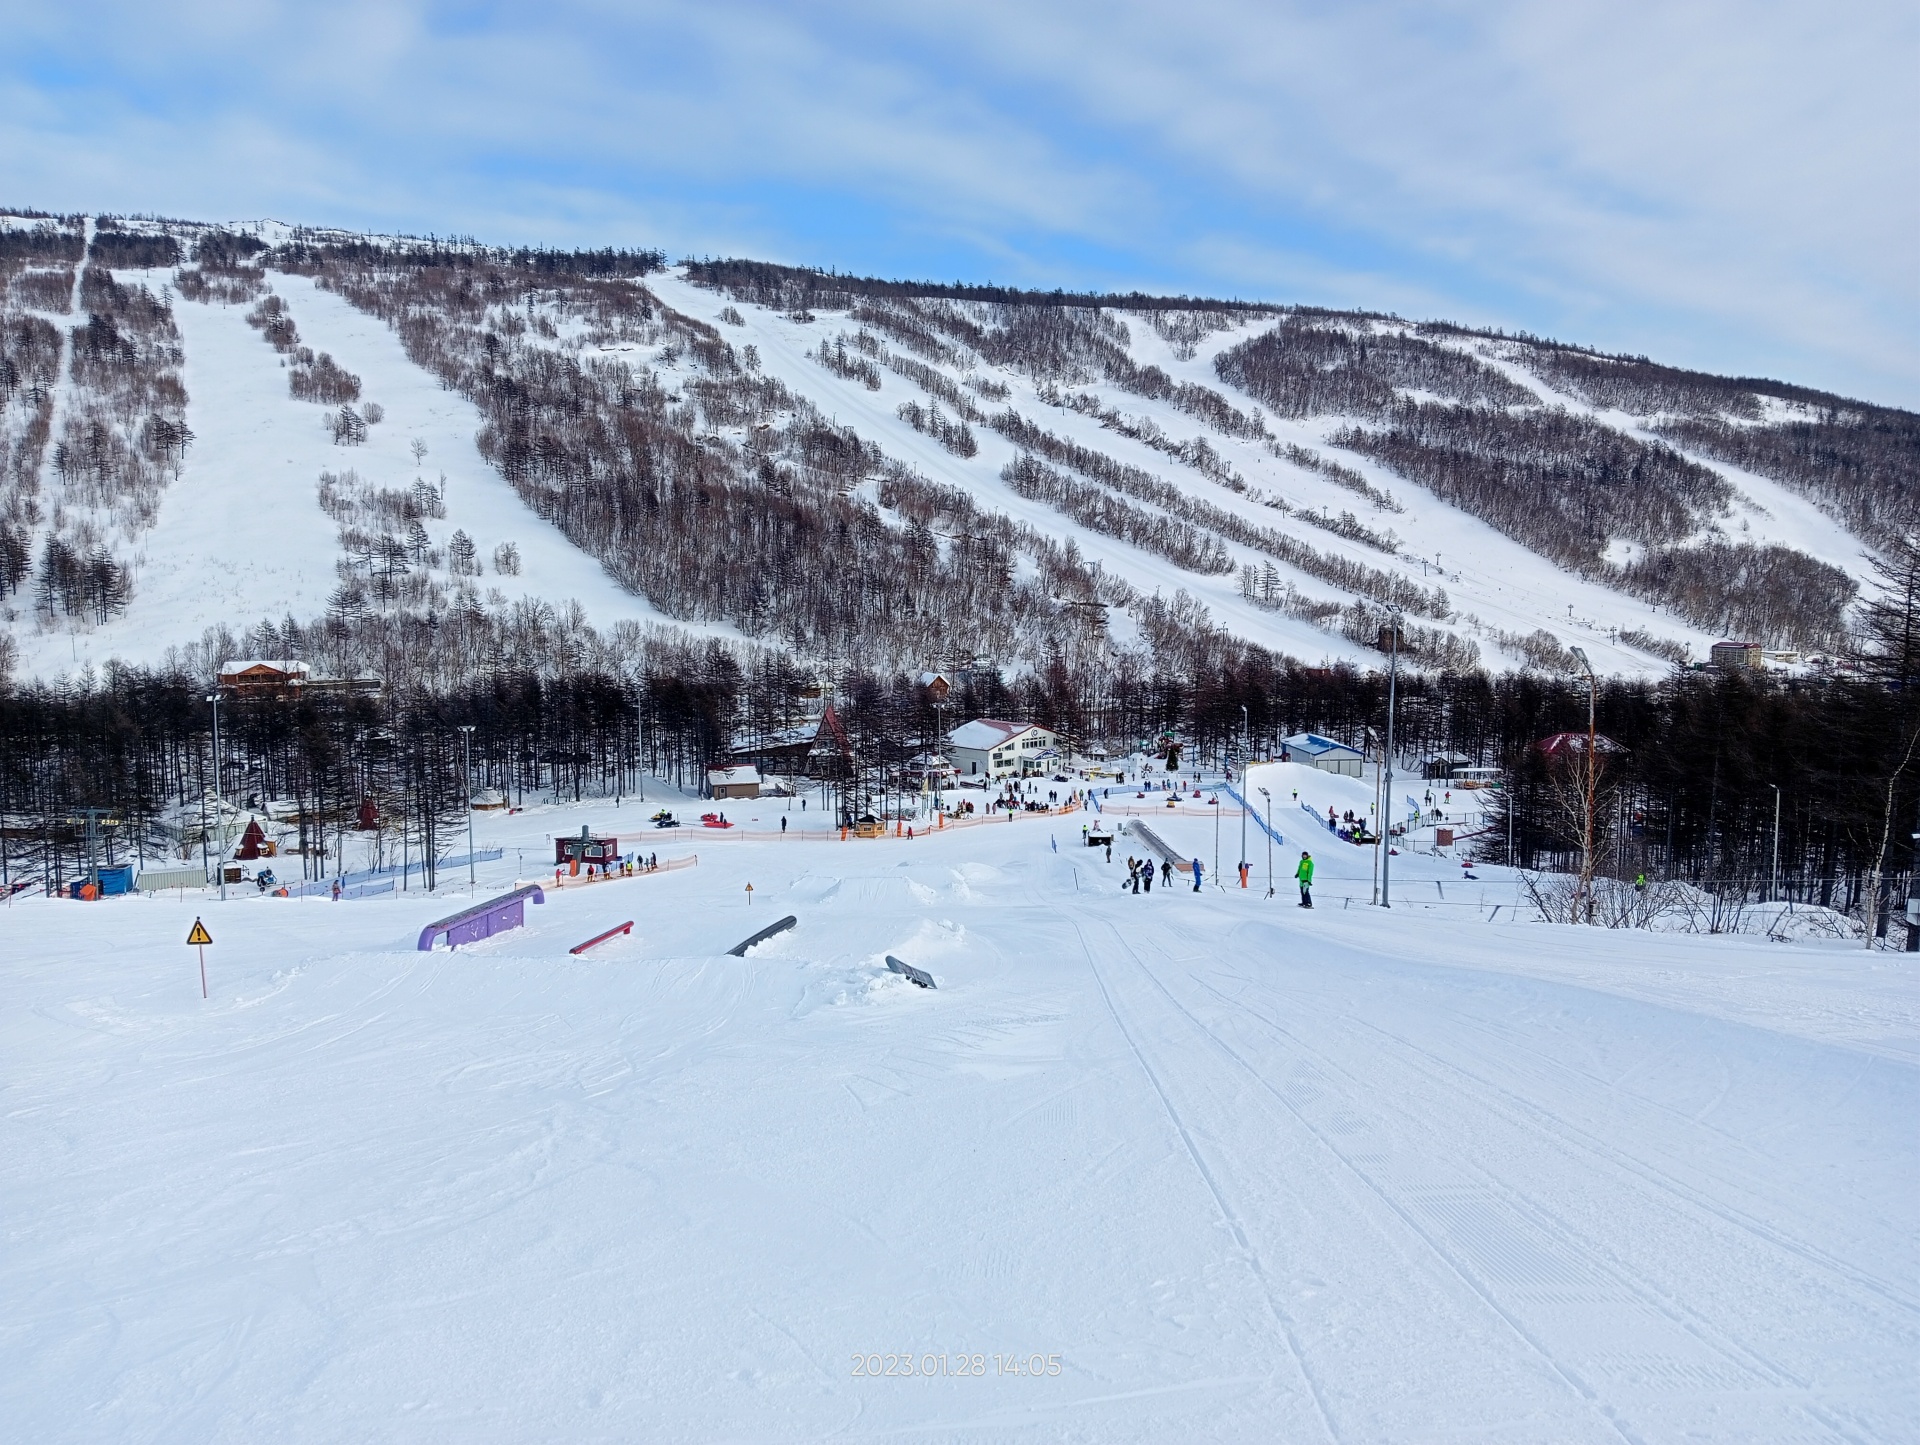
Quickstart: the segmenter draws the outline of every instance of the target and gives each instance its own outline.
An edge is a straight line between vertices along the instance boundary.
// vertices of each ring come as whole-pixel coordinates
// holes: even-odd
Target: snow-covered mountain
[[[0,234],[0,604],[21,675],[161,657],[223,627],[235,646],[336,647],[346,660],[402,645],[431,657],[681,632],[757,643],[811,664],[1047,666],[1250,644],[1309,665],[1374,661],[1391,604],[1415,664],[1564,667],[1574,645],[1612,672],[1658,673],[1728,633],[1811,652],[1834,646],[1875,542],[1906,524],[1920,471],[1920,417],[1774,383],[1715,378],[1541,342],[1366,315],[1142,297],[1080,297],[874,282],[743,262],[666,264],[657,253],[538,253],[248,225],[7,216]]]

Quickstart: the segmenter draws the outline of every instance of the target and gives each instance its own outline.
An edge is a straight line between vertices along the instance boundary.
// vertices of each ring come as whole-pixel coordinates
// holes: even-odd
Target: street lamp
[[[1396,752],[1395,729],[1397,706],[1397,668],[1398,646],[1403,615],[1402,609],[1398,605],[1388,608],[1391,619],[1389,689],[1379,824],[1385,834],[1382,852],[1382,904],[1390,908],[1390,860],[1393,855],[1392,842],[1392,789],[1394,781],[1393,766]]]
[[[463,737],[463,769],[465,781],[467,824],[469,836],[469,860],[470,888],[476,886],[475,857],[471,776],[470,741],[475,728],[471,723],[457,726]]]
[[[1583,817],[1584,825],[1582,865],[1574,922],[1578,921],[1582,901],[1590,919],[1592,911],[1594,809],[1597,778],[1595,715],[1597,696],[1597,678],[1584,650],[1576,646],[1569,649],[1589,680],[1589,721]]]
[[[1273,877],[1273,858],[1272,854],[1273,834],[1271,819],[1272,800],[1269,790],[1262,786],[1259,790],[1266,801],[1267,823],[1267,869],[1269,877],[1269,887],[1267,897],[1271,898],[1275,896]]]
[[[217,685],[215,691],[207,696],[206,700],[212,707],[212,740],[214,777],[216,797],[216,823],[219,817],[218,804],[222,800],[221,779],[221,761],[218,704],[220,700]],[[224,829],[223,840],[216,859],[218,874],[219,896],[222,902],[226,899],[225,886]]]

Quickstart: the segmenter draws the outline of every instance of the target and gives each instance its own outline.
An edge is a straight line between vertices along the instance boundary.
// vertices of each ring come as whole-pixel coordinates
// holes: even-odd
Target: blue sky
[[[1131,4],[627,3],[97,4],[15,0],[0,53],[0,204],[235,220],[261,218],[554,244],[659,245],[672,254],[734,254],[888,275],[1237,296],[1378,309],[1530,331],[1723,372],[1776,376],[1897,405],[1920,406],[1920,6],[1866,0],[1848,7],[1771,3],[1233,3]]]

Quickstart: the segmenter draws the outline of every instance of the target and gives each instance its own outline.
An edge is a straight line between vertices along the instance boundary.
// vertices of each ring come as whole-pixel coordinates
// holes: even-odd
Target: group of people
[[[641,873],[658,871],[658,859],[656,854],[634,854],[606,863],[587,863],[583,870],[589,882],[600,878],[629,877]],[[560,881],[566,870],[562,867],[555,867],[556,883]]]
[[[1127,860],[1128,879],[1122,890],[1136,894],[1152,891],[1156,869],[1150,859],[1139,859],[1129,856]],[[1171,862],[1162,860],[1159,869],[1163,886],[1170,886],[1173,868]],[[1196,891],[1198,888],[1198,860],[1195,861]]]
[[[1136,894],[1152,892],[1156,870],[1152,860],[1136,858],[1130,855],[1126,858],[1127,876],[1121,891]],[[1294,876],[1300,892],[1299,906],[1310,909],[1313,905],[1311,894],[1315,871],[1315,864],[1310,851],[1303,850]],[[1193,882],[1193,891],[1201,892],[1204,876],[1202,860],[1195,856],[1188,865]],[[1170,887],[1174,864],[1169,860],[1161,860],[1158,870],[1162,887]],[[1250,866],[1243,862],[1240,866],[1241,885],[1246,887]],[[1111,843],[1107,842],[1108,857],[1111,862]]]

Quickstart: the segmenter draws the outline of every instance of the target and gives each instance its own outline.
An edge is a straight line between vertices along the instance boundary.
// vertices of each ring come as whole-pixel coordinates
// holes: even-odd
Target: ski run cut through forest
[[[552,251],[313,228],[0,212],[0,1283],[0,1435],[32,1441],[637,1440],[1872,1442],[1920,1439],[1920,866],[1920,416],[1771,380],[1711,376],[1533,337],[1291,305],[898,282],[648,250]]]

